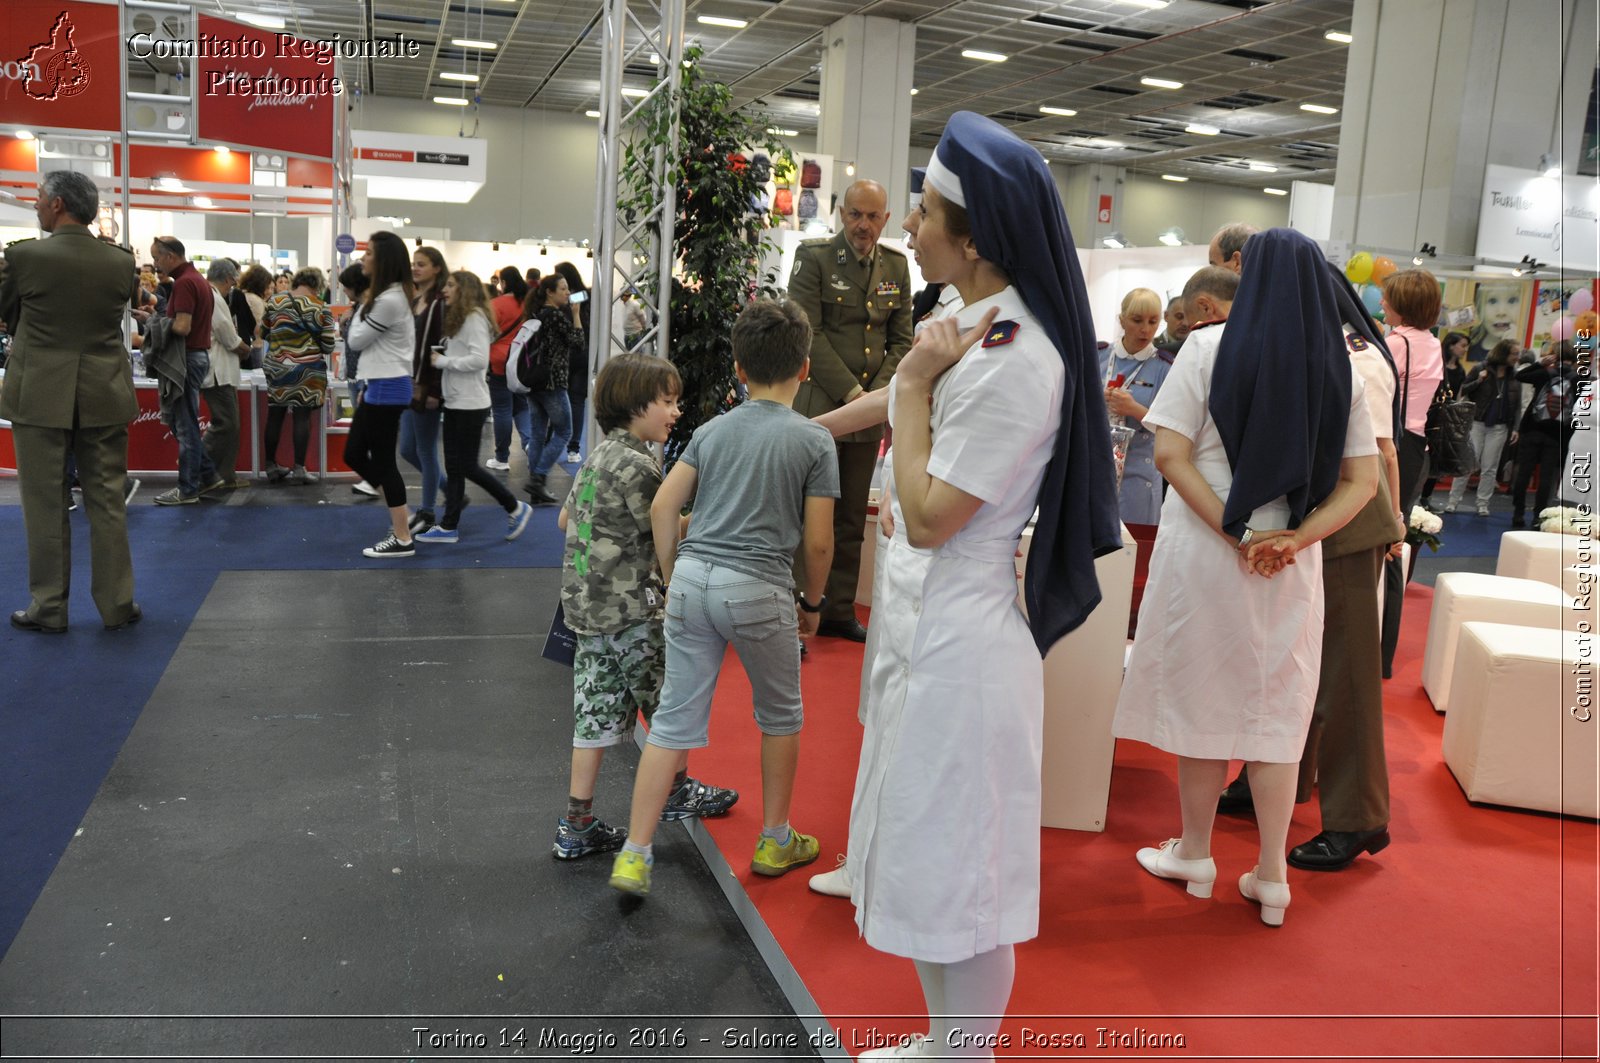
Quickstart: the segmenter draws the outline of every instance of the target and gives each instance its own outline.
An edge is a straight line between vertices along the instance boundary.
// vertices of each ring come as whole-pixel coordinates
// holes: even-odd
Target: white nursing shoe
[[[807,884],[812,891],[830,896],[847,898],[851,897],[852,885],[845,861],[846,857],[842,853],[838,858],[838,866],[832,871],[811,876]]]
[[[1240,892],[1246,899],[1258,902],[1261,906],[1261,921],[1270,926],[1281,926],[1291,899],[1289,884],[1258,879],[1256,868],[1240,877],[1239,884]]]
[[[1137,851],[1136,857],[1141,866],[1150,873],[1158,877],[1186,882],[1188,894],[1202,899],[1209,898],[1212,894],[1216,873],[1214,861],[1209,857],[1198,860],[1187,860],[1176,857],[1175,852],[1181,839],[1173,838],[1154,848],[1143,848]]]

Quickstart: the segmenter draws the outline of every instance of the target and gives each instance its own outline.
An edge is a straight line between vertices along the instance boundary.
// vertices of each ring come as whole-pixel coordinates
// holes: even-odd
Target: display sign
[[[488,146],[481,138],[424,136],[417,134],[354,130],[352,136],[354,151],[354,176],[367,179],[367,193],[370,198],[458,203],[470,202],[486,179]]]
[[[121,86],[121,47],[117,6],[67,0],[5,0],[0,5],[0,118],[7,122],[36,128],[117,131],[122,127]]]
[[[1569,272],[1592,272],[1600,269],[1600,185],[1592,180],[1548,178],[1537,172],[1490,164],[1486,169],[1476,250],[1479,258],[1514,264],[1527,257]]]
[[[195,59],[199,138],[204,141],[238,144],[324,158],[332,156],[335,95],[339,88],[329,56],[323,56],[313,48],[286,47],[286,36],[207,15],[198,15],[197,28],[202,41],[229,42],[230,46],[200,48]]]
[[[341,233],[336,236],[335,243],[335,248],[338,253],[347,255],[353,252],[356,248],[356,242],[351,234],[345,233]]]

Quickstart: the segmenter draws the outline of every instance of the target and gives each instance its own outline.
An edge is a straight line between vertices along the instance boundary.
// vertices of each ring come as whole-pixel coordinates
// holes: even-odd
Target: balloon
[[[1382,319],[1381,305],[1382,291],[1377,285],[1363,285],[1359,292],[1363,304],[1371,315],[1375,318]]]
[[[1364,284],[1371,278],[1373,269],[1373,259],[1369,252],[1360,252],[1351,257],[1345,268],[1345,274],[1350,281],[1355,284]]]
[[[1574,322],[1574,328],[1576,332],[1583,333],[1592,338],[1600,326],[1600,314],[1593,310],[1588,310],[1576,315]]]
[[[1398,267],[1392,259],[1385,256],[1380,256],[1373,260],[1370,272],[1370,279],[1372,283],[1381,285],[1388,277],[1397,271]]]
[[[1551,326],[1550,337],[1554,342],[1571,339],[1574,320],[1569,316],[1562,316]]]
[[[1576,316],[1595,309],[1594,298],[1591,290],[1585,288],[1574,292],[1568,303],[1568,310]]]

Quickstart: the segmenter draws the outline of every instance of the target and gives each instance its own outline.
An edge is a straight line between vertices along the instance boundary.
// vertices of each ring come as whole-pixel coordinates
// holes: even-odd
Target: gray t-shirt
[[[751,400],[698,428],[679,460],[698,471],[698,483],[688,535],[679,546],[678,557],[693,557],[710,564],[729,568],[787,588],[793,588],[792,564],[802,537],[804,501],[807,497],[840,497],[836,448],[829,432],[787,406],[767,400]]]

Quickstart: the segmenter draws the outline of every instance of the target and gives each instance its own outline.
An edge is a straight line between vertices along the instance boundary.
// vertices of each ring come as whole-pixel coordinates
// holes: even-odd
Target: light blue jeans
[[[675,565],[666,605],[666,673],[659,705],[652,720],[648,743],[670,749],[689,749],[707,746],[710,706],[727,646],[732,644],[751,684],[754,716],[763,735],[798,734],[803,724],[797,615],[791,589],[694,558],[679,558]]]
[[[567,391],[553,389],[530,393],[528,397],[531,409],[531,443],[529,458],[529,471],[531,476],[544,477],[553,465],[565,455],[571,426],[571,411]],[[541,441],[545,441],[541,450],[537,450]],[[549,439],[544,440],[548,431]]]
[[[421,510],[434,511],[438,493],[445,491],[446,481],[442,468],[439,445],[443,407],[419,413],[408,408],[400,418],[399,451],[401,456],[421,472]]]

